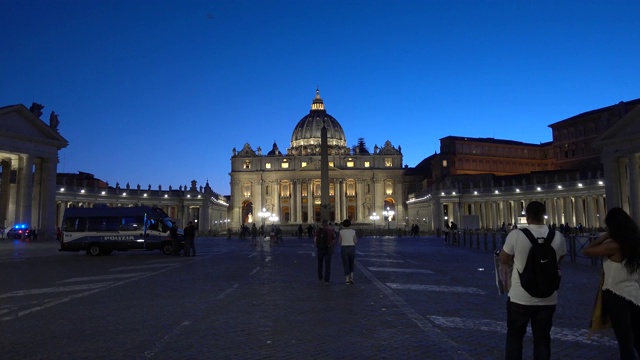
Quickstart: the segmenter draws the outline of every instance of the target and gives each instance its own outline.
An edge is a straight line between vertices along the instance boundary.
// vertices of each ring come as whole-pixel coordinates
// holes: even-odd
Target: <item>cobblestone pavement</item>
[[[317,280],[315,252],[309,239],[285,238],[284,242],[273,246],[263,240],[255,248],[246,240],[211,238],[197,238],[198,257],[185,259],[172,273],[190,274],[185,298],[166,296],[167,307],[186,309],[163,319],[162,326],[144,327],[138,318],[124,311],[114,315],[122,318],[119,326],[139,330],[137,342],[128,337],[116,346],[109,342],[92,345],[93,353],[80,347],[66,353],[71,358],[103,358],[106,352],[113,358],[162,359],[200,359],[223,358],[248,359],[500,359],[503,355],[506,326],[506,296],[497,294],[492,252],[445,245],[442,239],[431,237],[405,238],[363,238],[357,245],[355,285],[345,285],[339,253],[333,255],[331,285],[325,286]],[[571,263],[566,259],[562,265],[563,277],[552,335],[553,359],[617,359],[617,347],[611,333],[603,333],[588,339],[587,329],[593,297],[597,286],[599,268],[586,263]],[[0,262],[23,256],[51,256],[56,244],[17,244],[5,240],[0,243]],[[5,315],[3,326],[11,322],[32,322],[48,309],[21,317]],[[524,358],[531,358],[532,337],[526,335]],[[121,286],[135,293],[135,281]],[[0,293],[0,305],[9,295]],[[63,306],[83,299],[73,299],[58,306]],[[163,266],[156,259],[153,266]],[[115,333],[106,336],[119,339]]]

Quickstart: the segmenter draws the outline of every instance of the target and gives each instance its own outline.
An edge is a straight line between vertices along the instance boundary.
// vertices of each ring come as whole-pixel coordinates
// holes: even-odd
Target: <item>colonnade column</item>
[[[620,168],[618,158],[614,157],[608,157],[602,159],[604,169],[605,181],[605,192],[607,200],[607,208],[620,207],[622,203],[620,196]],[[602,220],[605,215],[604,213],[599,213]]]
[[[502,208],[503,223],[504,222],[508,224],[510,223],[512,224],[516,222],[511,218],[510,213],[509,206],[509,202],[507,201],[500,201],[499,204]]]
[[[637,222],[635,223],[640,223],[640,182],[638,166],[639,166],[638,158],[638,154],[633,154],[628,157],[628,169],[629,175],[628,174],[629,197],[630,209],[631,217]]]
[[[565,222],[569,224],[569,226],[575,226],[573,215],[573,201],[571,197],[566,197],[562,200],[564,200],[565,216]]]
[[[583,199],[581,196],[577,196],[574,198],[575,212],[575,225],[582,224],[582,225],[586,224],[585,216],[584,211]]]
[[[500,221],[498,217],[498,208],[499,204],[496,202],[492,201],[491,203],[490,201],[491,211],[491,217],[493,218],[494,222],[500,222]]]
[[[554,206],[555,212],[555,223],[559,226],[560,224],[564,224],[564,221],[562,216],[563,214],[563,207],[562,198],[556,198],[554,199],[555,203],[555,208]]]
[[[596,203],[595,205],[596,200],[594,196],[588,196],[585,198],[586,206],[585,222],[584,226],[590,228],[597,227],[597,208]]]
[[[598,219],[598,227],[603,227],[603,229],[605,225],[604,221],[606,213],[604,199],[602,196],[598,196],[597,199]]]

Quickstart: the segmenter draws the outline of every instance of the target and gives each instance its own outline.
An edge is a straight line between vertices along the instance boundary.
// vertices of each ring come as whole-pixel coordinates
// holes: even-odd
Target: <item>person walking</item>
[[[339,240],[341,247],[341,256],[343,264],[345,279],[346,284],[354,284],[354,280],[353,276],[354,274],[355,250],[355,246],[357,242],[357,239],[355,230],[350,228],[351,224],[351,220],[347,219],[342,222],[343,227],[339,233]]]
[[[257,245],[258,228],[256,227],[255,223],[253,223],[251,229],[251,243],[253,246]]]
[[[550,333],[557,302],[557,291],[553,291],[550,296],[542,298],[533,296],[523,288],[521,281],[521,274],[524,270],[530,251],[533,246],[523,231],[512,231],[507,237],[500,255],[501,263],[508,266],[513,265],[511,286],[508,293],[507,308],[507,332],[505,354],[505,360],[522,359],[523,339],[530,320],[533,337],[533,360],[550,359],[551,353],[551,342]],[[526,207],[525,212],[528,229],[536,239],[546,238],[550,230],[544,223],[545,205],[538,201],[532,201]],[[556,261],[558,265],[566,253],[566,247],[565,240],[562,234],[556,231],[550,246],[555,250]]]
[[[640,280],[639,276],[640,266],[640,232],[638,226],[624,210],[618,207],[614,207],[608,211],[605,220],[607,231],[589,244],[583,250],[583,255],[596,257],[604,257],[602,261],[604,273],[603,291],[602,295],[603,313],[608,316],[619,346],[620,359],[637,359],[640,355]]]
[[[178,238],[178,228],[175,222],[169,231],[169,235],[171,240],[172,249],[171,254],[174,256],[178,256],[180,252],[180,244]]]
[[[335,234],[333,230],[329,225],[328,220],[324,219],[322,221],[322,226],[316,230],[314,240],[317,251],[317,263],[318,279],[324,282],[327,287],[330,281],[331,263],[331,257],[333,253],[333,248],[335,244]],[[323,272],[323,264],[324,266],[324,275]]]
[[[196,256],[195,241],[195,236],[196,230],[194,225],[192,221],[189,221],[187,227],[184,228],[184,256]]]

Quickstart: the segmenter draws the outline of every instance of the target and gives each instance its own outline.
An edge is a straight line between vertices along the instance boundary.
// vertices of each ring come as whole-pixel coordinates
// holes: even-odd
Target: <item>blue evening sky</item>
[[[285,152],[296,123],[308,112],[318,86],[328,112],[343,126],[349,147],[363,137],[370,150],[388,140],[402,147],[405,165],[414,166],[439,149],[439,139],[446,136],[492,137],[534,143],[551,141],[551,131],[548,125],[580,113],[640,97],[640,27],[638,23],[640,1],[540,1],[424,0],[420,1],[256,0],[250,1],[0,0],[0,106],[22,103],[28,106],[34,101],[45,105],[43,120],[53,111],[59,114],[61,133],[71,144],[60,153],[59,172],[89,172],[113,185],[178,187],[196,180],[202,186],[208,180],[215,192],[228,195],[231,150],[247,144],[268,151],[274,142]]]

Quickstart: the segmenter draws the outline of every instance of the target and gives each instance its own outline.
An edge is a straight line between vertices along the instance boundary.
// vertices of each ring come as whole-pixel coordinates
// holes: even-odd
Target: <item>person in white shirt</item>
[[[341,247],[341,254],[344,270],[345,280],[346,284],[354,284],[354,280],[353,277],[354,273],[355,251],[355,246],[357,242],[356,231],[350,228],[351,222],[348,218],[342,222],[343,227],[340,231],[339,236],[339,240]]]
[[[583,255],[603,257],[604,282],[602,287],[603,293],[603,313],[608,315],[619,346],[620,359],[635,359],[640,353],[640,232],[637,225],[623,209],[616,207],[609,210],[605,219],[607,231],[583,249]]]
[[[511,287],[508,294],[507,309],[507,334],[505,354],[505,359],[522,359],[523,339],[530,320],[534,340],[533,359],[550,359],[551,349],[551,343],[550,332],[557,302],[557,291],[547,298],[535,298],[523,289],[520,280],[520,274],[523,270],[532,245],[524,233],[518,229],[510,232],[500,253],[500,261],[505,265],[514,265],[511,280]],[[544,223],[546,210],[544,204],[538,201],[532,201],[526,207],[525,211],[528,228],[536,238],[545,238],[550,230]],[[566,245],[564,237],[560,232],[556,232],[551,245],[555,250],[558,265],[566,253]]]

